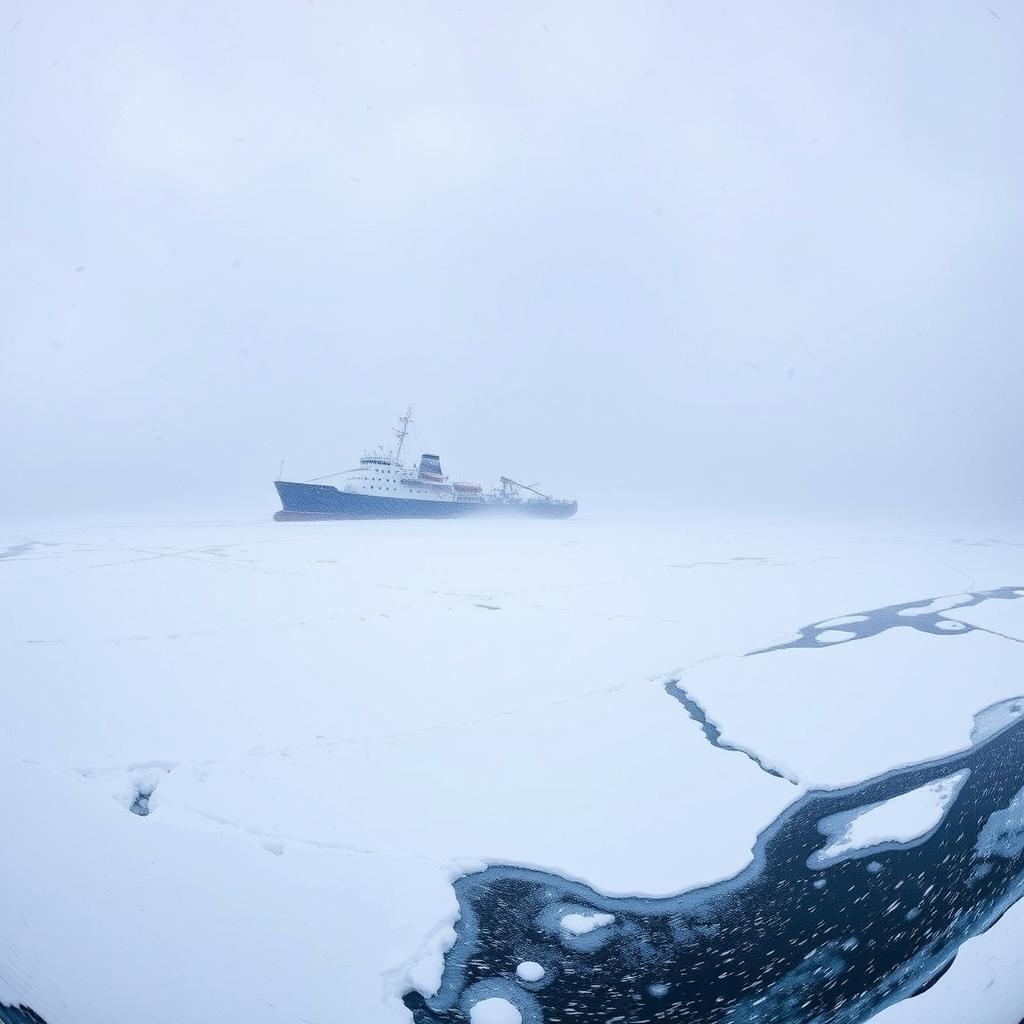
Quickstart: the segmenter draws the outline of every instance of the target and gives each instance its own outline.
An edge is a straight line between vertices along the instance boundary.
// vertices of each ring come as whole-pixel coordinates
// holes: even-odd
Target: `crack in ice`
[[[721,730],[715,722],[709,718],[703,706],[691,696],[687,690],[682,687],[678,679],[670,679],[664,685],[666,693],[678,701],[684,708],[692,720],[699,725],[705,737],[712,746],[725,751],[739,753],[746,757],[761,770],[769,775],[786,781],[794,785],[799,785],[798,780],[780,769],[767,764],[758,754],[748,748],[723,740],[721,736]]]

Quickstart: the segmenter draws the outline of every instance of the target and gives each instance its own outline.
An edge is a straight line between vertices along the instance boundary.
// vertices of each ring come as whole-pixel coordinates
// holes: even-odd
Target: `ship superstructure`
[[[441,518],[490,512],[566,519],[577,512],[577,502],[553,498],[529,485],[502,476],[498,487],[487,490],[477,483],[453,482],[443,473],[439,455],[423,453],[416,468],[406,466],[402,458],[412,420],[411,407],[399,421],[400,427],[395,431],[396,443],[391,450],[379,449],[365,453],[354,469],[304,482],[274,481],[283,506],[274,518],[280,520],[316,519]],[[320,481],[340,477],[340,486]]]

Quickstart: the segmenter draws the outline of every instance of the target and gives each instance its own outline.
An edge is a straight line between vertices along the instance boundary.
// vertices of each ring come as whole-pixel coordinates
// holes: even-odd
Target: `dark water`
[[[28,1007],[22,1006],[15,1007],[0,1003],[0,1024],[47,1024],[44,1020]]]
[[[461,914],[439,992],[431,998],[412,990],[403,997],[417,1024],[463,1024],[478,1001],[499,997],[513,1004],[526,1024],[637,1024],[658,1021],[705,1024],[861,1024],[890,1004],[924,991],[948,969],[964,941],[989,929],[1024,893],[1024,697],[979,713],[973,746],[958,754],[900,769],[840,790],[809,792],[792,804],[758,837],[750,866],[732,879],[667,898],[612,898],[553,874],[510,866],[493,866],[454,883]],[[945,816],[928,834],[827,857],[822,852],[850,819],[880,804],[934,783],[945,783],[949,796]],[[927,607],[929,600],[861,613],[842,625],[828,621],[801,630],[798,639],[775,649],[822,646],[816,637],[824,629],[843,629],[861,640],[890,628],[907,627],[947,636],[977,628],[942,626],[949,613],[898,614]],[[560,922],[568,914],[606,914],[605,922],[582,935],[568,931]],[[964,595],[959,607],[1024,596],[1016,587]],[[545,974],[537,981],[521,980],[516,969],[523,962],[539,964]],[[699,706],[691,707],[669,688],[701,725],[716,731]]]
[[[956,618],[957,610],[973,607],[991,600],[1018,600],[1024,597],[1024,588],[1011,586],[955,595],[956,605],[940,611],[925,611],[936,599],[929,599],[884,607],[856,613],[838,619],[826,620],[802,628],[795,639],[757,651],[751,652],[748,656],[795,648],[820,648],[869,638],[894,628],[910,628],[937,636],[954,636],[976,631],[994,633],[994,631],[962,622]],[[835,630],[851,636],[837,640],[821,639],[822,634]],[[994,635],[1019,642],[996,632]]]

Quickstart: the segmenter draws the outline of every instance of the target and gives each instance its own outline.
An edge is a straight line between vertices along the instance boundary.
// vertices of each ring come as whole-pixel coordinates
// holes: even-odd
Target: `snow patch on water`
[[[563,916],[560,923],[562,928],[573,935],[582,935],[611,924],[616,920],[613,914],[595,912],[590,914],[570,913]]]
[[[521,1024],[522,1016],[518,1009],[508,1000],[498,997],[493,997],[479,1001],[471,1008],[470,1015],[471,1024]]]
[[[835,629],[827,629],[817,633],[816,640],[820,643],[827,644],[843,642],[856,638],[857,634],[853,632]]]
[[[852,812],[845,812],[822,819],[817,826],[832,842],[810,856],[806,864],[814,870],[876,850],[889,844],[906,845],[926,838],[941,823],[967,778],[970,771],[964,770],[886,801]]]
[[[998,857],[1008,859],[1018,857],[1024,852],[1024,789],[1021,789],[1007,808],[994,812],[989,818],[980,834],[975,848],[978,855],[984,858]]]
[[[540,964],[533,961],[524,961],[519,964],[516,971],[518,977],[525,982],[539,982],[545,975],[545,970]]]

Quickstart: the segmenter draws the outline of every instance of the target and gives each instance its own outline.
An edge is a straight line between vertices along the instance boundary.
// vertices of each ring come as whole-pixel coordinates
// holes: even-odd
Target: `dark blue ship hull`
[[[546,518],[569,518],[577,512],[577,502],[536,499],[526,501],[476,500],[438,501],[349,493],[327,485],[274,481],[283,508],[273,516],[279,521],[323,519],[392,519],[456,518],[479,515],[507,515]]]

